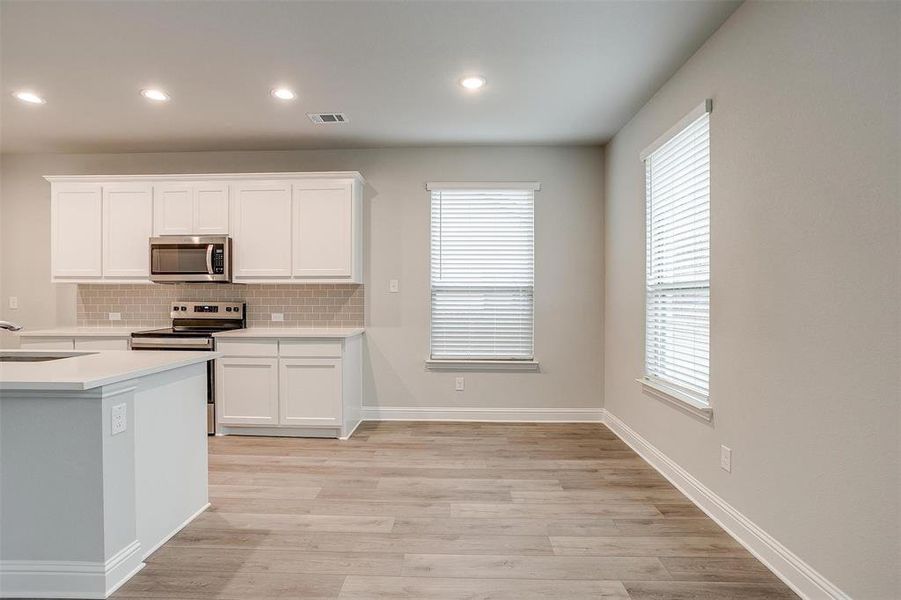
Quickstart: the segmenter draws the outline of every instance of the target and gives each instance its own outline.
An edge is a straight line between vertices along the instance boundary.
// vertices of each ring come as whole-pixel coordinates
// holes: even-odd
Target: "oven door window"
[[[192,245],[154,245],[151,249],[151,268],[152,274],[162,275],[169,274],[208,274],[207,255],[207,245],[198,246]]]

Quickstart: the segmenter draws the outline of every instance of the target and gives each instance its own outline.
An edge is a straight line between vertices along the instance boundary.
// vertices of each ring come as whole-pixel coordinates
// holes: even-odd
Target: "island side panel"
[[[136,512],[138,537],[145,558],[208,506],[208,466],[206,417],[206,363],[200,363],[143,378],[139,382],[135,397]]]
[[[105,561],[103,500],[103,452],[101,398],[98,390],[86,393],[32,392],[0,391],[0,531],[0,555],[3,561],[75,561],[101,564]]]

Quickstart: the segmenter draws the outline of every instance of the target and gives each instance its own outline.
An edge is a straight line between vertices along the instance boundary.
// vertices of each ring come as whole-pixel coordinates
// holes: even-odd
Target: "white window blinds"
[[[534,222],[534,189],[478,189],[433,189],[431,197],[431,359],[533,359]]]
[[[709,104],[688,118],[688,123],[646,156],[647,256],[646,269],[646,379],[671,387],[707,404],[709,396],[709,279],[710,275]]]

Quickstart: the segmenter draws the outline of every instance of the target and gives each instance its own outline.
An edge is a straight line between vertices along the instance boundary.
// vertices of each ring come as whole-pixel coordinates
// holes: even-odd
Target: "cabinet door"
[[[274,358],[226,358],[216,360],[216,408],[219,423],[239,425],[253,424],[274,425],[278,423],[278,360]]]
[[[295,277],[320,278],[349,278],[352,274],[352,220],[353,190],[351,181],[314,181],[294,184],[293,219],[293,273]]]
[[[192,232],[199,235],[229,235],[229,202],[228,185],[224,183],[210,182],[197,182],[194,187],[194,211],[193,220],[194,224]]]
[[[149,275],[149,239],[152,233],[153,212],[152,187],[148,184],[116,184],[103,187],[103,278],[146,279]]]
[[[31,338],[22,338],[20,341],[20,349],[25,350],[74,350],[74,345],[73,338],[51,338],[33,337]]]
[[[81,279],[100,278],[102,274],[102,201],[101,186],[94,184],[53,184],[51,198],[51,271],[53,279]]]
[[[193,190],[190,184],[161,184],[153,186],[153,225],[154,235],[188,235],[194,232],[194,205]]]
[[[341,376],[341,359],[292,358],[279,360],[279,388],[280,425],[325,426],[340,426],[342,417]]]
[[[85,350],[106,351],[110,350],[121,351],[129,350],[129,338],[74,338],[74,346],[75,350]]]
[[[289,183],[272,182],[239,183],[232,187],[234,263],[234,275],[236,279],[270,279],[289,278],[291,274],[291,187]]]

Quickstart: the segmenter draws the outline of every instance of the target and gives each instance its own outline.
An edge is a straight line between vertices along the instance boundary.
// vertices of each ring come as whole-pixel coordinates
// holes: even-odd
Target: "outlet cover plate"
[[[116,435],[127,430],[127,404],[119,404],[112,407],[111,412],[111,435]]]
[[[721,449],[720,464],[721,468],[727,472],[731,472],[732,453],[732,449],[721,444]]]

